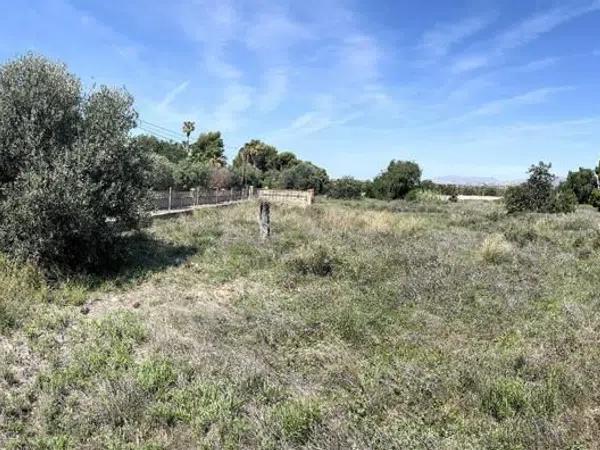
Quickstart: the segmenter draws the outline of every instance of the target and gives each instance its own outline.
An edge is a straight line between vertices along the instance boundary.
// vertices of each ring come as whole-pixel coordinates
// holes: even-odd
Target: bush
[[[124,91],[103,87],[87,96],[82,93],[80,82],[61,65],[39,56],[28,55],[0,67],[0,140],[3,146],[0,161],[0,248],[18,259],[33,261],[41,265],[88,269],[103,267],[119,256],[118,246],[121,229],[139,226],[147,210],[149,160],[128,135],[137,120],[132,97]]]
[[[392,160],[387,169],[374,179],[371,189],[371,195],[376,198],[390,200],[404,198],[410,191],[419,186],[421,175],[421,169],[416,163],[412,162]]]
[[[154,153],[149,155],[150,164],[151,164],[149,175],[151,189],[162,191],[167,190],[171,187],[175,186],[176,182],[175,181],[176,165],[175,165],[165,157],[159,154]]]
[[[595,189],[590,196],[590,204],[594,207],[598,209],[600,212],[600,189]]]
[[[577,196],[573,191],[569,190],[560,190],[555,193],[552,202],[549,212],[554,213],[570,213],[575,212],[578,202]]]
[[[208,165],[187,159],[180,162],[175,169],[174,174],[175,188],[183,190],[189,190],[193,188],[208,188],[211,183],[211,169]]]
[[[507,189],[504,199],[508,213],[524,212],[555,213],[569,213],[575,210],[577,202],[577,198],[571,190],[564,187],[555,190],[554,185],[555,176],[550,173],[551,164],[540,163],[531,167],[529,171],[530,176],[527,182],[520,185],[511,187]]]
[[[409,201],[424,203],[441,203],[442,200],[440,196],[437,192],[432,190],[424,189],[417,188],[412,190],[406,195],[405,199]]]
[[[351,177],[344,177],[332,181],[329,188],[328,194],[331,198],[342,199],[356,199],[361,198],[363,190],[363,184],[362,182]]]
[[[572,190],[575,194],[579,204],[589,204],[592,193],[597,187],[596,175],[592,169],[579,168],[577,172],[570,171],[566,180],[563,185],[564,189]]]
[[[326,171],[309,162],[301,162],[281,172],[276,186],[283,189],[299,189],[304,190],[309,189],[313,189],[319,194],[325,191],[329,182],[329,178]]]

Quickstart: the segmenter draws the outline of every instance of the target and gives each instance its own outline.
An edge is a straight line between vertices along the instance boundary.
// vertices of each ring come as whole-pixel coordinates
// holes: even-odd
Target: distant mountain
[[[512,182],[501,181],[495,178],[491,177],[463,176],[444,176],[440,177],[436,177],[433,181],[440,184],[451,184],[463,186],[504,186],[516,183]]]
[[[444,176],[440,177],[436,177],[432,181],[441,184],[452,184],[462,186],[483,186],[500,187],[517,185],[523,183],[527,179],[504,181],[502,181],[492,177],[462,176]],[[566,178],[562,176],[557,176],[554,183],[557,187],[562,182],[566,180]]]

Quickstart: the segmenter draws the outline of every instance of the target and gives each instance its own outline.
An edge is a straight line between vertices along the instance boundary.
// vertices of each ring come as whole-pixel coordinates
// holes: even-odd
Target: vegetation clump
[[[31,260],[41,265],[91,269],[105,267],[118,257],[120,230],[139,226],[144,217],[147,205],[149,161],[129,137],[129,132],[135,127],[137,117],[131,96],[125,91],[101,87],[90,94],[84,94],[79,80],[62,65],[40,56],[28,55],[0,66],[0,248],[20,260]]]
[[[370,187],[369,196],[379,199],[392,200],[404,198],[410,191],[418,187],[420,183],[422,173],[420,167],[415,162],[407,161],[398,161],[392,160],[385,171],[384,171],[374,179]]]
[[[541,162],[537,165],[533,165],[529,170],[530,175],[528,181],[518,186],[510,187],[507,191],[504,199],[508,213],[525,212],[552,213],[570,213],[574,211],[577,205],[577,198],[573,191],[568,189],[558,189],[554,187],[555,175],[550,172],[551,165]]]
[[[337,199],[357,199],[361,198],[364,191],[364,184],[363,182],[352,177],[342,177],[331,182],[327,194],[329,197]]]

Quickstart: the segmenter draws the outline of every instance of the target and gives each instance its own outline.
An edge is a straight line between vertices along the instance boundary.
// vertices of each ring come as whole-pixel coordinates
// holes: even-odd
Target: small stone
[[[80,312],[85,315],[87,315],[90,311],[90,307],[87,305],[85,305],[81,307]]]
[[[141,304],[139,301],[135,301],[137,302],[134,302],[132,306],[137,309],[138,308],[142,305]]]

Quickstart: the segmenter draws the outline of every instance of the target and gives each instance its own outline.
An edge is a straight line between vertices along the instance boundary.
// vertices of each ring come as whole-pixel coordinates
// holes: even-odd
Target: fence
[[[305,205],[311,205],[314,201],[314,191],[260,189],[255,190],[251,187],[237,190],[232,189],[224,190],[205,190],[193,189],[189,191],[177,191],[170,189],[167,191],[155,191],[153,194],[153,208],[156,213],[162,213],[170,211],[178,211],[189,210],[199,206],[225,204],[249,199],[254,197],[266,200]]]
[[[309,190],[305,191],[299,190],[288,190],[266,189],[257,189],[257,198],[273,201],[279,201],[289,203],[298,203],[304,205],[311,205],[314,201],[314,190]]]
[[[190,209],[197,206],[223,204],[248,199],[251,194],[251,190],[247,189],[235,190],[231,189],[227,190],[201,190],[195,189],[188,191],[175,191],[171,189],[168,191],[157,191],[153,193],[153,203],[155,211],[166,211]]]

